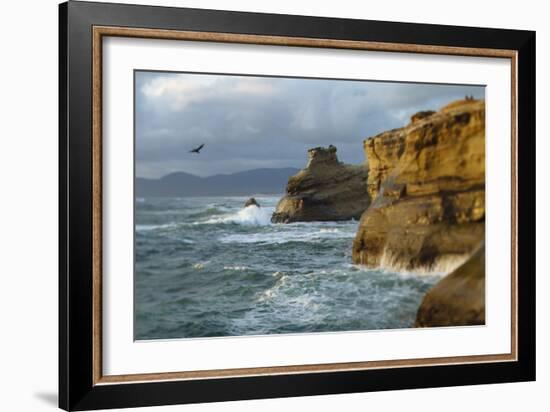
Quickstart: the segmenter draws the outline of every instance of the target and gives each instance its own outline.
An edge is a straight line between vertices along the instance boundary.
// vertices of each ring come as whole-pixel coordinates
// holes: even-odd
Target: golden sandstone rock
[[[361,165],[357,166],[343,164],[339,162],[336,154],[337,148],[331,145],[327,148],[318,147],[308,150],[308,156],[309,160],[307,166],[289,179],[286,190],[286,194],[279,202],[271,220],[275,223],[287,223],[299,221],[329,221],[348,220],[354,218],[358,219],[370,203],[370,198],[366,190],[367,168]]]
[[[457,326],[485,324],[485,248],[483,244],[467,261],[453,272],[445,277],[429,290],[418,309],[415,326],[420,327]]]
[[[451,103],[437,112],[421,112],[413,116],[409,125],[380,134],[364,141],[364,148],[369,168],[367,184],[367,191],[373,200],[371,206],[363,213],[353,247],[352,256],[354,262],[374,267],[383,266],[399,269],[411,270],[450,271],[464,261],[484,238],[485,202],[485,116],[484,101],[477,101],[468,99]]]

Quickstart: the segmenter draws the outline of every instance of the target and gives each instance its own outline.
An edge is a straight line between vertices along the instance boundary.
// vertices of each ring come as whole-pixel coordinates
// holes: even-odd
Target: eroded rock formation
[[[306,167],[289,179],[286,190],[286,195],[280,200],[272,217],[272,223],[287,223],[299,221],[329,221],[348,220],[354,218],[358,219],[370,203],[370,198],[365,189],[367,180],[367,168],[361,165],[357,166],[344,164],[339,161],[336,154],[337,148],[331,145],[327,148],[318,147],[308,150],[308,163]]]
[[[412,116],[410,125],[389,131],[365,140],[364,147],[369,166],[367,190],[373,200],[371,206],[363,213],[353,247],[353,262],[373,267],[384,266],[397,269],[449,271],[455,268],[468,257],[484,237],[485,203],[485,116],[484,101],[474,101],[469,99],[451,103],[437,112],[421,112]]]
[[[245,208],[249,206],[253,206],[260,207],[260,205],[253,196],[245,202],[244,206]]]
[[[417,327],[458,326],[469,325],[481,325],[485,323],[485,249],[484,244],[462,265],[431,288],[425,296],[418,310],[415,325]]]

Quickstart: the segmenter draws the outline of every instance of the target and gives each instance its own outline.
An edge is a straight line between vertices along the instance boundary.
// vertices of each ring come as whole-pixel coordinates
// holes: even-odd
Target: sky
[[[135,79],[135,105],[136,175],[140,177],[158,178],[170,173],[180,171],[202,176],[232,173],[259,168],[306,167],[308,148],[335,145],[340,162],[359,164],[365,161],[362,145],[364,139],[390,129],[405,126],[409,121],[411,115],[421,110],[436,110],[450,102],[471,94],[476,98],[484,98],[484,86],[445,85],[364,81],[221,75],[137,71]],[[188,151],[204,143],[200,155]]]

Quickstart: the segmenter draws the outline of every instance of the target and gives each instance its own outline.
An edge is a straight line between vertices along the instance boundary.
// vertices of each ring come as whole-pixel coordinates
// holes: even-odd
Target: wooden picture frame
[[[523,31],[295,16],[82,2],[71,2],[60,4],[59,46],[60,54],[59,86],[60,90],[59,196],[60,201],[59,296],[59,406],[66,410],[79,410],[310,395],[522,381],[535,379],[535,109],[535,32]],[[502,58],[511,60],[512,72],[511,126],[512,134],[512,215],[511,332],[511,352],[507,354],[481,355],[306,365],[299,365],[105,376],[102,371],[102,139],[102,39],[106,36],[319,48]]]

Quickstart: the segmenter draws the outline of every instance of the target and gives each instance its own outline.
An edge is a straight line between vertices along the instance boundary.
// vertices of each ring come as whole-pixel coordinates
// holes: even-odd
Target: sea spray
[[[203,223],[212,224],[218,224],[222,223],[229,224],[235,224],[253,226],[266,226],[271,224],[271,216],[275,208],[264,208],[253,205],[251,205],[241,209],[237,212],[216,218],[208,219]]]

